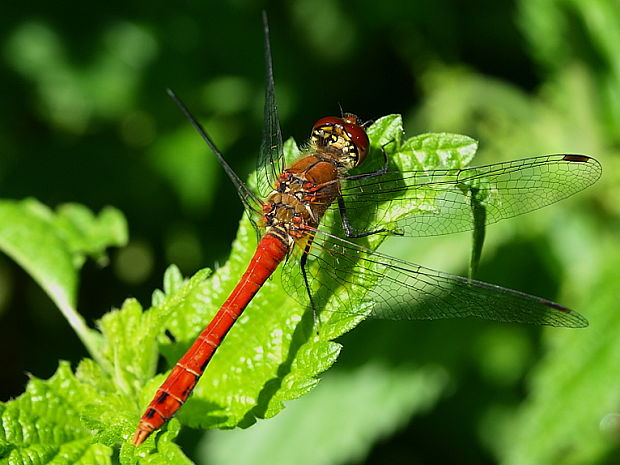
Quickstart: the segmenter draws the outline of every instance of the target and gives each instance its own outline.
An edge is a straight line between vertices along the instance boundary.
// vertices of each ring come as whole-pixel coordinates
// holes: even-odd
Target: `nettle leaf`
[[[89,209],[79,204],[64,204],[58,207],[56,218],[54,218],[54,225],[58,233],[69,249],[74,259],[74,265],[80,268],[87,256],[103,262],[106,258],[104,252],[106,248],[112,246],[121,247],[127,244],[128,238],[126,221],[122,213],[113,207],[104,207],[97,217]]]
[[[11,464],[50,463],[60,456],[67,457],[65,463],[109,463],[113,446],[124,443],[120,456],[122,464],[136,463],[147,452],[139,451],[129,443],[141,411],[138,403],[143,385],[153,376],[158,356],[158,338],[162,333],[166,320],[188,301],[204,282],[209,273],[205,269],[188,280],[179,280],[180,272],[172,266],[166,273],[165,292],[158,292],[157,306],[145,312],[136,300],[128,299],[120,309],[108,313],[99,322],[102,344],[99,364],[90,359],[84,359],[73,374],[67,362],[61,362],[56,374],[48,380],[31,379],[23,395],[2,405],[0,413],[0,458],[7,458]],[[149,455],[147,463],[190,463],[173,441],[181,427],[175,419],[169,423],[167,432],[161,435],[159,450]]]
[[[318,384],[318,375],[330,367],[338,356],[341,346],[332,340],[351,329],[365,317],[362,310],[355,317],[323,320],[317,331],[312,311],[286,294],[280,283],[280,269],[263,287],[231,330],[211,361],[192,395],[178,414],[178,418],[182,423],[199,428],[221,428],[248,427],[258,419],[272,417],[284,408],[284,401],[302,396]],[[197,335],[212,318],[239,280],[256,248],[255,234],[248,220],[243,218],[228,263],[217,271],[185,305],[176,309],[166,325],[175,342],[164,340],[161,349],[170,366],[176,362],[194,340]],[[377,121],[370,129],[373,153],[378,153],[386,143],[393,141],[399,145],[403,132],[400,116],[390,115]],[[431,160],[442,159],[449,147],[455,147],[451,163],[456,163],[456,152],[470,154],[462,148],[467,145],[464,138],[457,140],[451,135],[428,135],[426,140],[432,140],[439,153],[432,156],[432,144],[428,141],[425,146]],[[149,382],[142,397],[144,407],[151,399],[164,377],[157,377],[153,382]],[[378,246],[382,239],[377,236],[367,239],[372,247]],[[284,150],[296,150],[296,145],[289,141]],[[357,305],[363,305],[363,293],[357,296]],[[407,147],[415,147],[415,143],[407,141]],[[401,158],[412,158],[410,152]],[[292,256],[289,260],[296,261],[299,257]]]
[[[456,169],[465,167],[473,159],[478,147],[477,141],[467,136],[449,133],[432,133],[420,134],[403,141],[404,134],[401,115],[393,114],[381,118],[368,128],[367,133],[371,141],[371,148],[375,151],[368,156],[373,158],[364,165],[363,171],[372,171],[368,166],[380,166],[382,159],[379,151],[385,150],[390,158],[390,164],[401,170],[448,169]]]
[[[409,421],[413,413],[425,411],[432,407],[449,384],[449,375],[439,366],[412,366],[388,367],[374,360],[356,369],[335,370],[325,375],[316,389],[302,399],[287,405],[287,409],[278,417],[277,421],[261,422],[251,429],[222,432],[209,435],[200,447],[205,463],[215,464],[234,463],[267,463],[274,465],[294,463],[298,465],[361,462],[375,443],[383,438],[390,436]],[[320,443],[321,454],[317,455],[316,450]],[[243,443],[243,448],[234,446]]]
[[[25,393],[16,399],[3,404],[0,415],[2,426],[0,430],[0,457],[12,464],[50,464],[54,458],[62,456],[67,458],[64,463],[110,463],[111,448],[103,444],[93,443],[91,435],[80,418],[80,408],[84,399],[92,396],[89,387],[81,385],[71,371],[67,362],[61,362],[57,372],[53,377],[45,381],[34,378],[30,380]]]
[[[163,289],[153,292],[151,308],[145,312],[137,301],[129,298],[119,310],[112,310],[97,323],[100,331],[88,330],[96,340],[96,361],[84,359],[73,374],[66,362],[61,362],[57,373],[47,381],[32,379],[25,394],[2,405],[0,436],[0,458],[8,457],[11,463],[50,463],[57,454],[72,454],[67,463],[110,463],[112,447],[121,444],[119,463],[190,463],[173,441],[182,424],[203,428],[249,427],[258,419],[272,417],[284,408],[284,401],[302,396],[318,384],[318,375],[330,367],[338,356],[341,346],[332,340],[351,329],[365,317],[362,310],[354,317],[322,320],[317,330],[312,311],[286,294],[280,283],[280,270],[267,282],[235,325],[214,357],[192,395],[175,419],[137,448],[130,444],[140,416],[166,375],[156,373],[160,352],[171,367],[214,315],[239,280],[256,248],[256,234],[244,215],[228,262],[207,279],[210,271],[204,270],[185,280],[176,267],[169,268],[164,277]],[[43,207],[23,206],[0,204],[0,214],[17,218],[2,239],[18,261],[33,269],[33,275],[58,298],[73,303],[76,284],[74,267],[87,255],[99,256],[102,244],[124,242],[122,222],[113,212],[94,217],[81,207],[71,207],[55,216]],[[401,146],[415,147],[412,141],[402,142],[402,124],[399,116],[392,115],[379,120],[371,127],[372,153],[387,152],[395,164],[412,156],[399,152]],[[46,245],[46,258],[39,262],[33,247],[8,247],[21,242]],[[350,295],[352,305],[364,306],[362,292]],[[377,247],[382,238],[368,238],[369,247]],[[450,145],[437,135],[436,147]],[[292,140],[286,144],[286,151],[297,150]],[[427,147],[428,159],[441,159]]]
[[[107,206],[97,217],[85,207],[75,204],[61,205],[56,213],[34,199],[27,199],[22,201],[0,200],[0,250],[8,255],[27,271],[44,290],[59,308],[93,356],[97,356],[100,339],[98,333],[88,328],[76,309],[78,272],[86,257],[90,256],[101,260],[104,256],[105,248],[112,246],[123,246],[127,240],[127,228],[123,215],[117,210]]]
[[[468,164],[473,158],[477,150],[478,144],[474,139],[463,135],[446,133],[429,133],[417,135],[411,138],[406,141],[401,148],[401,153],[406,156],[401,156],[401,169],[424,169],[431,165],[435,169],[455,169],[462,168]],[[404,165],[409,163],[409,167]]]

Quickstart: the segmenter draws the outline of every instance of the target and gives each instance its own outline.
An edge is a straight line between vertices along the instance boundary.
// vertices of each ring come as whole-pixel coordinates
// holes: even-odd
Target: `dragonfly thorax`
[[[308,226],[312,227],[316,223],[311,209],[308,205],[301,201],[292,193],[274,191],[268,198],[263,207],[263,224],[265,228],[265,233],[277,236],[291,249],[295,241],[302,238],[306,235]]]
[[[327,209],[338,195],[339,189],[339,169],[333,159],[326,159],[318,154],[312,154],[301,158],[289,168],[284,170],[277,179],[274,189],[268,197],[263,207],[263,224],[266,234],[276,235],[290,246],[298,240],[306,237],[316,229]]]

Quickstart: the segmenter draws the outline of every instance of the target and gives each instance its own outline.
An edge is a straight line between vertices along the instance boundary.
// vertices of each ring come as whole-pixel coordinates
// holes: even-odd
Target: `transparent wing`
[[[340,320],[344,314],[352,316],[366,314],[373,318],[396,319],[430,319],[474,317],[496,321],[567,327],[585,327],[588,323],[583,316],[552,301],[495,285],[437,271],[375,252],[348,241],[317,231],[310,249],[306,268],[314,307],[320,314],[321,322],[334,316]],[[297,300],[309,303],[302,272],[298,260],[291,259],[284,266],[282,277],[285,289]]]
[[[432,236],[465,231],[474,229],[474,207],[483,212],[485,225],[538,209],[568,197],[594,183],[601,176],[601,166],[597,160],[583,155],[560,154],[536,157],[463,169],[420,171],[390,172],[382,175],[344,181],[341,190],[349,220],[354,232],[371,231],[385,227],[406,235],[419,236]]]
[[[224,157],[204,128],[192,114],[183,102],[171,89],[167,89],[167,93],[171,97],[203,139],[214,154],[218,162],[222,167],[231,181],[234,185],[249,217],[258,234],[259,229],[256,223],[257,216],[262,210],[262,202],[247,185],[238,176],[226,161]]]
[[[260,196],[266,197],[272,189],[275,181],[279,175],[285,169],[284,160],[283,143],[276,101],[272,62],[267,15],[263,11],[265,60],[266,86],[264,108],[263,136],[259,156],[257,162],[257,188]]]

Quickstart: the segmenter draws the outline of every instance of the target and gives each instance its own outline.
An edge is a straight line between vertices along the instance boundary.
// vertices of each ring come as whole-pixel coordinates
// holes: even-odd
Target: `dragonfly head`
[[[324,149],[333,156],[338,163],[348,169],[358,166],[363,162],[368,151],[369,144],[369,140],[363,125],[357,116],[346,112],[342,117],[325,117],[319,120],[314,124],[311,135],[311,142]]]

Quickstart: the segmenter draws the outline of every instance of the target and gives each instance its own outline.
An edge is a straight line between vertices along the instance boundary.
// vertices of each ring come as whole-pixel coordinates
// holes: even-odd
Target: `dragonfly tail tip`
[[[132,443],[137,447],[141,445],[150,435],[153,432],[142,428],[139,426],[135,433]]]

